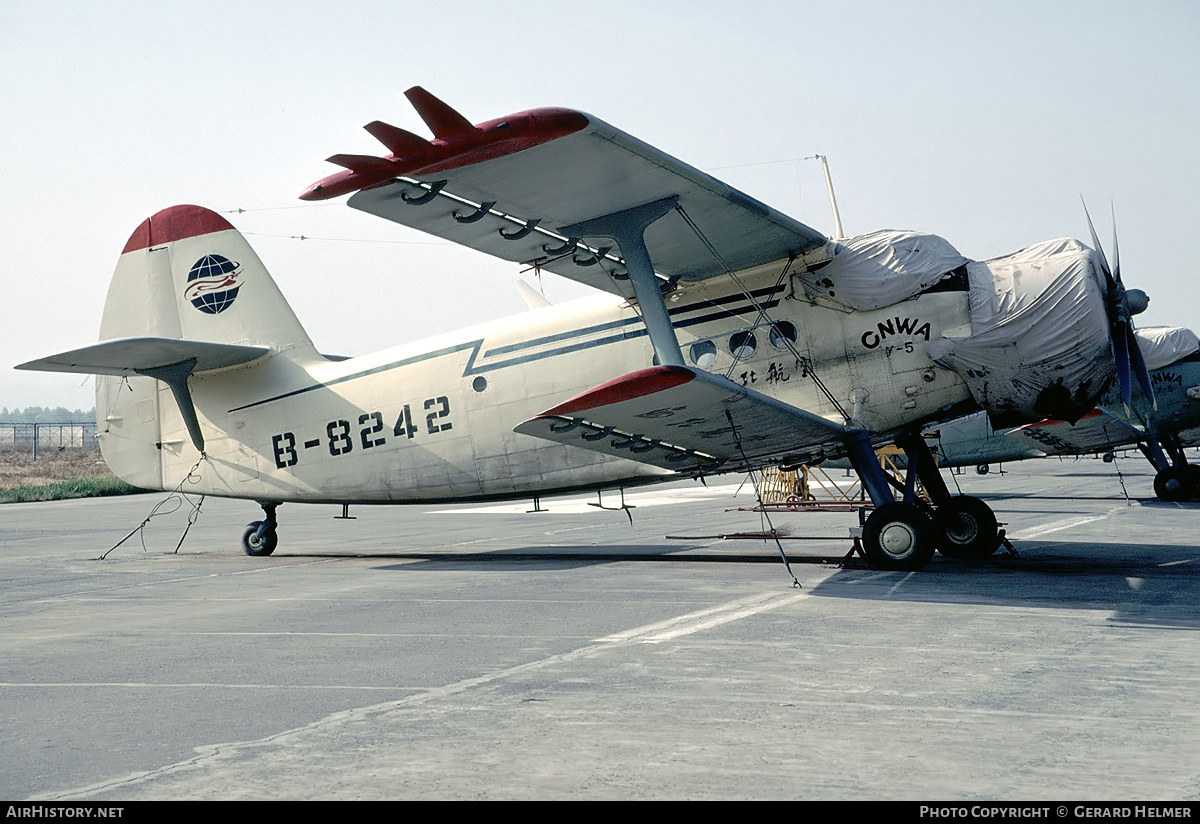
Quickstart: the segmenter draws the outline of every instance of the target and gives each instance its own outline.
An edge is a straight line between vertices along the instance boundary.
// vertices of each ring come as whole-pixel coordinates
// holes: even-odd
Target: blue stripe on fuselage
[[[479,339],[416,355],[267,398],[228,410],[232,413],[424,361],[458,353],[470,349],[471,353],[463,373],[466,377],[586,349],[646,336],[648,331],[642,326],[621,333],[591,340],[586,340],[554,348],[480,365],[476,363],[485,340]],[[642,321],[637,315],[631,317],[488,349],[484,357],[531,349],[549,343],[583,337],[600,332],[632,326]],[[673,323],[676,327],[684,328],[735,315],[758,307],[748,305],[737,309],[724,309]],[[734,294],[727,297],[670,309],[668,314],[679,315],[709,306],[714,306],[746,299],[744,294]],[[753,297],[772,294],[778,287],[770,287],[751,292]],[[774,308],[780,301],[776,299],[765,302],[765,308]]]

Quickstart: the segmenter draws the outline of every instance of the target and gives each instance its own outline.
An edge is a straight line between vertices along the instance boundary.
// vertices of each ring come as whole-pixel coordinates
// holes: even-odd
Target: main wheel
[[[930,517],[915,505],[902,502],[888,502],[875,509],[867,519],[863,532],[863,549],[871,563],[877,568],[889,570],[917,570],[923,568],[934,555],[937,531]]]
[[[1190,499],[1194,500],[1200,497],[1200,465],[1192,464],[1187,464],[1186,466],[1191,482]]]
[[[1187,467],[1170,466],[1160,470],[1156,474],[1154,481],[1154,490],[1159,499],[1166,502],[1176,502],[1189,500],[1193,494],[1193,475]]]
[[[275,528],[271,526],[259,534],[260,528],[264,522],[260,521],[250,522],[243,535],[242,540],[243,549],[246,554],[252,556],[270,556],[277,547],[278,537]]]
[[[995,515],[988,505],[973,496],[959,495],[937,509],[934,520],[940,531],[938,550],[947,557],[971,559],[989,558],[998,547],[998,525]]]

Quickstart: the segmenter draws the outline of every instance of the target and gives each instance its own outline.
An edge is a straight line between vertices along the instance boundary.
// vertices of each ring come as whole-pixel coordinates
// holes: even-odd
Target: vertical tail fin
[[[220,215],[198,206],[174,206],[151,216],[136,229],[124,248],[109,290],[101,325],[101,340],[124,337],[153,336],[222,343],[265,345],[278,349],[312,346],[309,337],[259,259],[244,237]]]
[[[226,399],[220,396],[220,369],[258,362],[294,368],[295,362],[321,359],[290,307],[248,243],[224,218],[209,210],[194,206],[177,206],[160,212],[143,222],[128,240],[117,265],[105,304],[98,344],[22,364],[15,368],[97,375],[96,399],[102,454],[112,470],[130,483],[147,488],[161,488],[169,452],[177,463],[188,437],[199,453],[206,453],[202,417],[220,416]],[[213,375],[204,398],[192,397],[192,376]],[[254,456],[246,459],[247,478],[256,476]]]
[[[179,339],[196,349],[195,342],[266,347],[291,357],[317,357],[308,335],[254,251],[242,235],[221,216],[200,206],[169,207],[147,219],[135,230],[123,250],[110,285],[101,322],[100,342],[121,338]],[[98,375],[96,397],[102,452],[112,470],[130,483],[147,488],[163,488],[165,452],[177,449],[163,442],[176,437],[188,417],[165,384],[149,377]],[[200,428],[193,410],[188,427],[195,442]],[[138,369],[142,375],[157,373]]]

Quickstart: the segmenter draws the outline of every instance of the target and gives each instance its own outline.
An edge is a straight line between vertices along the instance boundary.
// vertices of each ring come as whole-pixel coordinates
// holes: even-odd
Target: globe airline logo
[[[231,306],[237,295],[240,288],[239,280],[242,274],[241,265],[218,254],[209,254],[199,259],[190,269],[184,295],[199,311],[209,314],[218,314]]]

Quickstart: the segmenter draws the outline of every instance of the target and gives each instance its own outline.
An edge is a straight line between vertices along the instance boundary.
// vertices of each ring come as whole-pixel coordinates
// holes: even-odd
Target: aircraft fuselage
[[[513,432],[515,425],[609,378],[651,365],[654,353],[636,307],[615,297],[604,295],[532,311],[458,332],[347,360],[325,360],[302,348],[280,351],[250,364],[192,376],[191,389],[207,442],[206,458],[192,474],[191,491],[261,500],[352,502],[403,502],[492,499],[650,482],[673,476],[659,468],[552,443]],[[741,281],[773,318],[772,326],[737,286],[724,277],[680,288],[665,299],[688,363],[840,423],[850,417],[881,437],[971,400],[958,374],[935,366],[925,353],[926,342],[968,322],[966,291],[931,292],[874,312],[854,312],[813,302],[775,266],[744,274]],[[146,378],[131,378],[128,385],[160,410],[161,480],[145,477],[144,461],[126,459],[120,428],[135,422],[107,423],[100,438],[106,459],[121,477],[150,486],[174,487],[198,459],[167,389]],[[122,390],[117,379],[101,377],[100,403]]]

